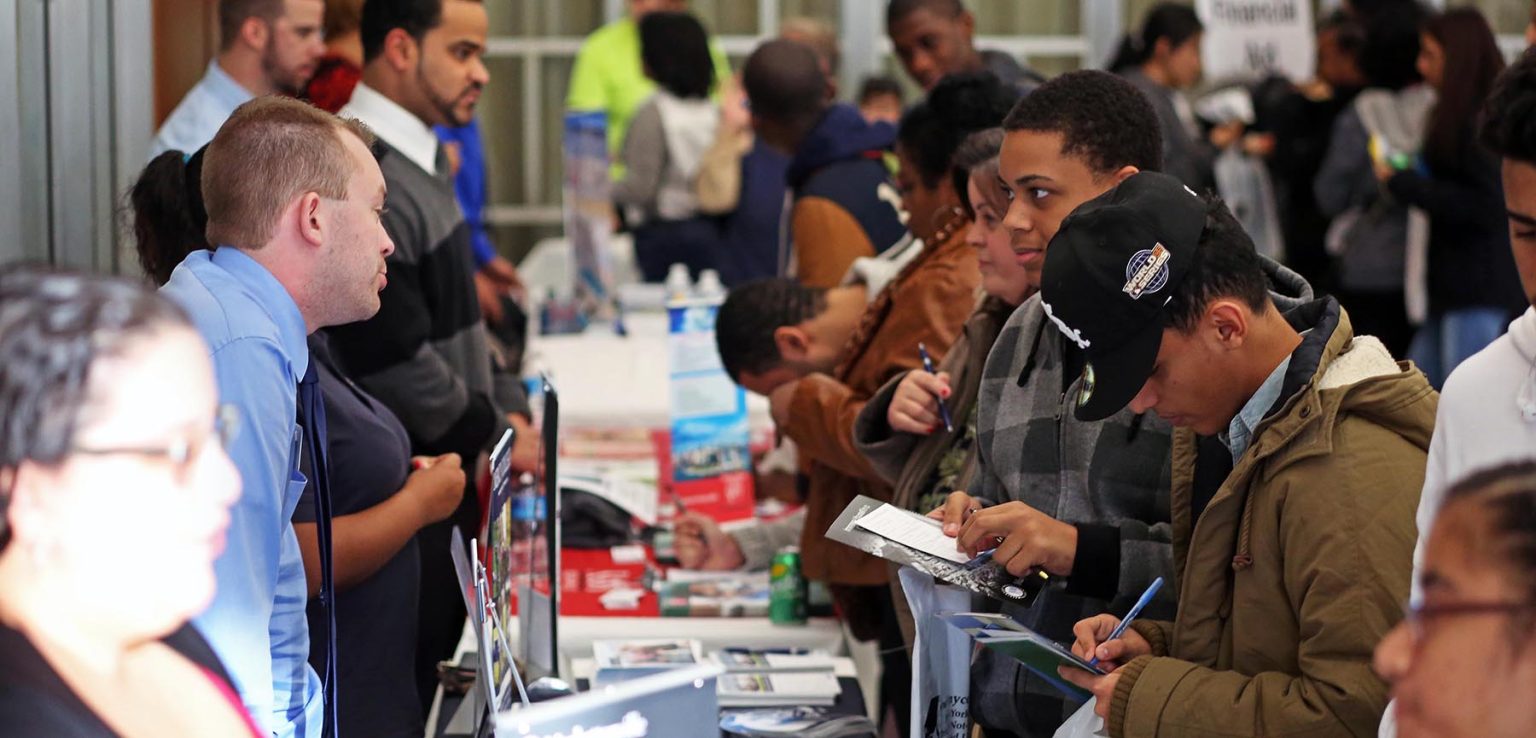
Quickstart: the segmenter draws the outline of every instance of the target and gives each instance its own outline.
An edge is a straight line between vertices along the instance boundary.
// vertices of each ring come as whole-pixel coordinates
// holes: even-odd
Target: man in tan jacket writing
[[[1172,452],[1171,492],[1178,612],[1174,622],[1137,621],[1120,639],[1106,641],[1119,619],[1105,614],[1078,623],[1074,651],[1099,660],[1107,676],[1066,668],[1062,676],[1093,692],[1110,736],[1373,736],[1387,700],[1386,686],[1370,669],[1373,647],[1397,621],[1408,592],[1417,501],[1438,397],[1419,371],[1395,361],[1376,338],[1354,335],[1347,314],[1329,297],[1281,313],[1273,304],[1253,245],[1223,204],[1198,197],[1171,177],[1143,172],[1069,215],[1046,257],[1041,296],[1056,327],[1088,354],[1076,415],[1093,420],[1128,405],[1138,412],[1153,410],[1176,427]]]

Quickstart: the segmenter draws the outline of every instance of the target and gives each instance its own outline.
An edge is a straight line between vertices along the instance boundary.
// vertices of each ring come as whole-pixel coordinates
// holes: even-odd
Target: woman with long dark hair
[[[693,185],[705,153],[714,141],[720,119],[720,110],[709,97],[716,83],[707,33],[696,17],[684,12],[652,12],[639,21],[641,57],[647,77],[655,81],[659,89],[638,108],[629,126],[619,158],[625,169],[624,177],[613,185],[613,199],[626,208],[633,228],[636,261],[645,282],[662,282],[672,263],[684,263],[695,277],[704,269],[716,268],[721,241],[719,221],[701,214]]]
[[[1421,28],[1418,71],[1439,96],[1428,116],[1420,166],[1397,166],[1407,162],[1377,162],[1377,175],[1397,201],[1423,210],[1429,217],[1427,268],[1428,315],[1412,341],[1409,355],[1437,388],[1460,362],[1480,350],[1504,332],[1509,321],[1525,304],[1511,255],[1498,161],[1477,143],[1474,135],[1481,108],[1505,62],[1486,19],[1474,8],[1458,8],[1430,18]]]
[[[223,548],[230,507],[240,495],[240,478],[223,449],[239,419],[219,403],[207,348],[180,308],[129,280],[9,267],[0,272],[0,594],[0,734],[20,738],[190,735],[254,737],[258,732],[217,656],[188,620],[206,607],[215,593],[213,564]]]
[[[1163,142],[1164,172],[1178,178],[1193,189],[1204,190],[1214,186],[1214,162],[1219,150],[1236,142],[1243,130],[1241,122],[1215,127],[1207,136],[1183,92],[1198,83],[1203,73],[1201,49],[1204,27],[1193,9],[1185,5],[1166,2],[1153,7],[1147,14],[1139,31],[1126,36],[1109,66],[1109,70],[1124,77],[1145,94],[1158,114]]]

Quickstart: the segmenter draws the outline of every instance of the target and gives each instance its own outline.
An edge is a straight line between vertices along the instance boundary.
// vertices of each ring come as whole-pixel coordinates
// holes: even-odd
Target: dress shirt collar
[[[438,146],[438,140],[429,126],[397,103],[361,82],[355,88],[349,104],[339,113],[344,117],[354,117],[369,126],[377,136],[429,174],[438,175],[436,162]]]
[[[273,274],[243,251],[237,248],[225,246],[217,249],[211,255],[211,262],[247,288],[254,302],[267,313],[277,327],[281,347],[293,369],[296,377],[303,377],[307,371],[309,355],[307,340],[308,332],[304,318],[292,296]]]
[[[216,56],[209,64],[204,77],[200,82],[200,86],[215,99],[232,110],[254,98],[253,93],[242,86],[222,69]]]
[[[1226,433],[1220,438],[1227,446],[1235,463],[1244,455],[1253,438],[1254,430],[1261,423],[1280,396],[1291,360],[1291,356],[1287,356],[1271,373],[1259,388],[1232,420]]]

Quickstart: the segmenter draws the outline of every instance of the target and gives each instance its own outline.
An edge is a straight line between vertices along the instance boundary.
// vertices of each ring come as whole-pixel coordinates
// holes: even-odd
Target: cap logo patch
[[[1091,341],[1082,337],[1079,331],[1068,326],[1064,322],[1054,315],[1051,305],[1042,300],[1042,305],[1045,313],[1048,318],[1061,332],[1066,338],[1074,343],[1079,349],[1086,350],[1090,347]]]
[[[1138,299],[1144,294],[1154,293],[1166,286],[1169,275],[1168,264],[1171,254],[1162,244],[1158,243],[1151,248],[1138,251],[1131,257],[1126,266],[1126,282],[1122,291],[1133,299]]]
[[[1091,362],[1085,363],[1081,377],[1082,381],[1079,390],[1077,401],[1077,405],[1081,407],[1085,405],[1090,401],[1095,388],[1096,380],[1094,368]]]

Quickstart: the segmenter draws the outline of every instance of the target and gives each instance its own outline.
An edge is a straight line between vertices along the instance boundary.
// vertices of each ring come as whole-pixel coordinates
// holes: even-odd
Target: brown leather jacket
[[[961,331],[972,307],[979,277],[974,250],[964,242],[959,229],[936,247],[927,247],[905,267],[866,310],[861,323],[842,352],[840,362],[831,375],[813,374],[801,380],[792,398],[789,422],[781,430],[797,444],[809,481],[806,524],[800,541],[804,571],[807,577],[833,585],[833,593],[856,635],[862,636],[860,603],[838,594],[838,586],[885,586],[888,572],[879,559],[825,538],[825,532],[847,505],[860,493],[881,500],[891,500],[892,490],[854,445],[853,432],[856,418],[871,396],[895,375],[920,366],[917,343],[924,342],[936,361],[941,359]]]

